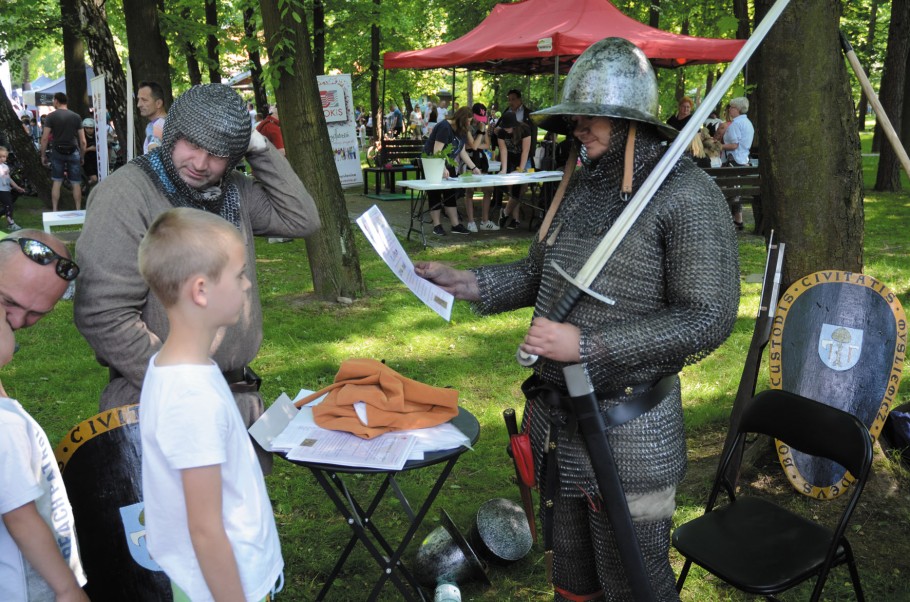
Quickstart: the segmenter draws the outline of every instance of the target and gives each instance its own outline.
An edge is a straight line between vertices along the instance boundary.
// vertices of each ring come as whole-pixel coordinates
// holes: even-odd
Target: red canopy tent
[[[675,34],[650,27],[623,14],[607,0],[573,0],[569,2],[554,2],[550,0],[526,0],[517,3],[496,5],[489,16],[470,32],[451,42],[427,49],[384,53],[385,69],[404,68],[422,69],[459,67],[496,73],[553,73],[558,60],[560,72],[566,73],[577,56],[594,43],[606,37],[623,37],[637,45],[656,66],[675,67],[685,65],[730,62],[744,44],[743,40],[703,38]]]

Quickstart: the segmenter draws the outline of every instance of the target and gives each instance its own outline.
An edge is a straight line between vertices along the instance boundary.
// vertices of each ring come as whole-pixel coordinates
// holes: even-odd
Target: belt
[[[247,365],[242,367],[229,370],[222,372],[224,378],[233,393],[247,393],[258,392],[261,386],[262,379]],[[109,380],[112,381],[117,378],[123,377],[123,375],[113,367],[109,367]]]
[[[626,423],[649,411],[664,399],[675,385],[677,374],[671,374],[653,382],[629,386],[621,389],[597,391],[597,396],[600,401],[600,409],[607,427],[615,427]],[[558,410],[572,418],[570,401],[566,393],[554,385],[542,382],[536,375],[532,375],[522,385],[522,389],[528,399],[539,398],[550,408],[551,420],[554,416],[553,410]],[[618,399],[622,400],[617,404],[606,408],[605,405]],[[561,426],[566,426],[567,422],[563,420]]]

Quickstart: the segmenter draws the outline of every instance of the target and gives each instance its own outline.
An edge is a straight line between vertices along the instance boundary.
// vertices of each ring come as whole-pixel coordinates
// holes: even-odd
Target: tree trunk
[[[260,47],[255,26],[255,14],[254,9],[252,6],[245,9],[243,13],[245,34],[247,39],[248,51],[251,67],[251,78],[255,104],[257,112],[264,117],[269,114],[269,105],[265,86],[262,77],[262,69],[260,53]]]
[[[379,80],[380,50],[380,40],[381,36],[380,25],[380,16],[381,0],[373,0],[374,8],[372,17],[374,18],[371,27],[370,98],[370,113],[373,118],[373,139],[377,140],[381,138],[380,132],[381,128],[382,115],[380,115]]]
[[[186,59],[189,82],[193,86],[202,84],[202,79],[201,72],[197,55],[197,50],[195,45],[191,39],[188,37],[182,42],[181,46]],[[188,7],[184,7],[181,11],[181,18],[188,22],[192,17],[191,11]]]
[[[864,46],[863,52],[865,60],[863,66],[866,73],[869,74],[870,59],[873,51],[877,20],[877,12],[879,0],[872,0],[870,11],[868,34]],[[869,104],[869,100],[866,95],[865,91],[861,87],[861,93],[858,108],[858,131],[865,131],[865,119],[868,112]]]
[[[206,23],[210,29],[210,33],[207,35],[206,42],[209,76],[210,83],[221,83],[222,80],[221,75],[220,66],[218,33],[219,29],[217,7],[215,0],[205,0],[205,11]]]
[[[311,55],[305,17],[297,24],[292,8],[280,15],[276,0],[262,0],[260,4],[270,61],[279,69],[279,81],[275,93],[281,112],[282,128],[288,159],[315,200],[323,227],[305,241],[316,297],[333,301],[340,297],[360,297],[365,291],[354,237],[337,171],[324,166],[334,166],[334,156],[329,138]],[[292,50],[276,49],[276,41],[292,40]],[[286,63],[294,65],[293,75],[282,67]]]
[[[23,91],[31,90],[30,78],[31,80],[30,71],[30,64],[28,56],[22,58],[20,67],[22,76],[23,87]]]
[[[83,37],[96,72],[105,74],[106,101],[108,112],[113,120],[116,134],[121,143],[121,152],[125,152],[127,137],[126,107],[133,99],[126,92],[126,79],[105,15],[93,0],[79,0],[78,5]]]
[[[0,129],[9,133],[11,147],[23,169],[24,173],[36,190],[39,197],[46,206],[50,206],[51,183],[49,173],[41,163],[38,153],[33,143],[30,135],[26,133],[19,118],[10,101],[7,93],[0,80]]]
[[[68,98],[68,109],[86,118],[89,114],[88,88],[86,79],[85,48],[80,33],[80,25],[79,14],[77,6],[78,0],[60,0],[62,32],[62,38],[64,50],[65,77],[66,91]]]
[[[738,26],[736,36],[737,39],[748,39],[751,31],[750,27],[748,5],[748,0],[733,0],[733,15],[738,19]],[[759,19],[758,10],[758,6],[759,2],[756,2],[756,19]]]
[[[323,0],[313,0],[313,58],[314,68],[316,75],[325,75],[325,17]]]
[[[660,0],[653,0],[650,2],[649,15],[649,26],[659,30],[660,16]]]
[[[910,60],[908,60],[905,76],[901,127],[899,130],[899,136],[905,150],[910,154]]]
[[[129,49],[129,60],[133,75],[134,94],[137,90],[140,81],[155,81],[164,89],[165,108],[170,107],[173,100],[169,62],[169,49],[161,33],[157,0],[122,0]]]
[[[891,19],[889,28],[888,43],[879,95],[882,107],[891,123],[897,132],[901,132],[903,100],[908,58],[910,51],[910,37],[907,32],[910,25],[910,0],[893,0],[891,10]],[[874,190],[879,191],[889,191],[893,192],[901,190],[900,171],[900,162],[889,141],[882,136],[879,163]],[[875,129],[881,130],[878,124]]]
[[[675,69],[676,73],[675,98],[677,102],[686,96],[686,86],[685,69]],[[680,34],[684,35],[689,35],[689,21],[688,17],[683,21]]]
[[[782,284],[784,288],[800,277],[821,269],[839,269],[857,272],[863,269],[863,191],[859,137],[856,129],[849,82],[838,38],[839,0],[805,0],[788,6],[762,44],[760,65],[774,66],[757,72],[758,95],[763,109],[755,125],[756,133],[760,132],[762,193],[766,229],[773,228],[787,248]],[[760,5],[767,11],[773,0],[756,0],[756,14]]]

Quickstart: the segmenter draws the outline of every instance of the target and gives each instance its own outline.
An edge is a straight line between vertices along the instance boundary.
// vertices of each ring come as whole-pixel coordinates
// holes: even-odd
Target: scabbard
[[[537,544],[537,532],[534,507],[531,489],[523,481],[522,477],[515,454],[511,450],[511,446],[512,436],[518,434],[517,420],[515,410],[510,407],[503,411],[503,416],[509,437],[510,444],[509,448],[516,474],[516,480],[520,494],[524,511],[531,531],[533,544]]]
[[[618,550],[634,599],[639,602],[656,601],[644,561],[611,447],[607,437],[607,428],[599,409],[598,401],[583,365],[573,365],[563,368],[572,406],[580,432],[585,443],[610,523],[612,527]]]

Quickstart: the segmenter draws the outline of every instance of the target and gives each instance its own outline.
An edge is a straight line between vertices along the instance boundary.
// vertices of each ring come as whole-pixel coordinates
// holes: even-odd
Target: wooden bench
[[[395,193],[395,173],[401,173],[406,180],[409,173],[414,173],[417,179],[421,179],[423,174],[419,159],[423,151],[423,141],[410,139],[382,139],[380,150],[373,166],[363,168],[364,195],[369,193],[369,174],[373,174],[375,194],[379,196],[381,189],[381,182],[384,177],[390,193]]]
[[[762,218],[761,195],[761,183],[759,171],[759,166],[749,166],[741,167],[706,168],[704,171],[714,180],[731,206],[738,196],[741,203],[748,203],[752,206],[756,234],[761,233]]]

